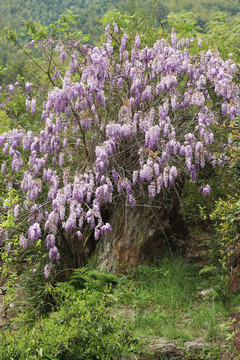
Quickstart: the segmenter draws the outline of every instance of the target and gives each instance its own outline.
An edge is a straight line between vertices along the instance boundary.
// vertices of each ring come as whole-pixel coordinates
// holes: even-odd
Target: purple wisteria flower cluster
[[[141,47],[141,37],[137,36],[133,44],[129,43],[128,35],[115,24],[106,28],[106,42],[98,47],[84,45],[80,42],[71,45],[62,43],[56,46],[62,65],[69,56],[69,66],[65,73],[61,75],[62,85],[54,87],[48,94],[42,108],[42,118],[45,124],[42,130],[37,134],[17,129],[0,135],[0,145],[5,160],[1,167],[4,174],[7,168],[23,177],[20,186],[24,195],[24,199],[17,210],[16,223],[23,212],[28,214],[28,230],[20,236],[20,244],[25,250],[29,242],[33,243],[42,238],[48,252],[49,261],[44,272],[47,278],[54,262],[60,260],[58,236],[59,232],[64,232],[76,240],[81,242],[87,229],[93,230],[96,241],[112,228],[102,220],[102,208],[121,196],[125,196],[129,205],[135,207],[139,191],[146,191],[149,198],[153,198],[162,192],[174,187],[180,174],[188,174],[192,181],[196,180],[200,168],[204,168],[207,163],[221,167],[226,159],[223,150],[226,135],[222,134],[221,123],[233,121],[240,113],[239,86],[233,82],[237,69],[232,60],[223,61],[216,52],[207,51],[193,56],[189,50],[190,39],[178,39],[173,33],[171,44],[160,38],[152,48]],[[36,110],[36,98],[26,99],[27,110],[34,114]],[[210,197],[211,187],[206,184],[200,187],[204,197]],[[121,38],[119,51],[113,43],[112,32]],[[31,93],[32,83],[26,83],[26,94]],[[13,85],[8,91],[14,93]]]

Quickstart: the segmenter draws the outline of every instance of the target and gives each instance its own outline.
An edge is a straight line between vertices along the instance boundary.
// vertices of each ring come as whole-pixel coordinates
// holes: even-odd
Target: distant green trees
[[[27,0],[14,0],[8,1],[0,0],[1,13],[0,16],[0,30],[6,26],[21,32],[24,30],[24,23],[27,21],[32,21],[46,25],[57,22],[60,14],[66,13],[69,9],[75,16],[75,23],[73,27],[74,31],[80,30],[85,34],[91,34],[93,43],[98,42],[100,34],[104,31],[99,22],[107,11],[112,11],[116,9],[131,16],[135,13],[140,19],[147,18],[155,28],[159,28],[159,21],[163,21],[171,12],[178,13],[184,10],[195,14],[195,19],[196,23],[204,32],[208,31],[209,15],[212,20],[212,14],[218,11],[224,12],[228,26],[232,23],[231,16],[239,16],[240,8],[240,4],[238,0],[207,0],[203,1],[197,0],[161,0],[157,1],[149,0],[130,0],[126,1],[108,0],[98,0],[94,1],[88,0]],[[15,75],[18,69],[13,69],[13,64],[19,61],[19,56],[13,48],[0,40],[1,51],[0,56],[0,65],[4,66],[8,68],[8,73]],[[215,34],[212,28],[211,33],[214,40]],[[218,25],[215,18],[213,26]],[[0,76],[0,83],[5,82]],[[225,22],[222,17],[220,23]],[[147,23],[144,24],[148,27]]]
[[[181,12],[177,13],[171,12],[167,17],[168,30],[172,29],[180,38],[196,36],[200,37],[202,42],[202,47],[205,51],[209,49],[214,50],[218,50],[222,58],[226,59],[231,56],[237,63],[240,58],[240,13],[231,17],[226,13],[221,11],[213,12],[210,15],[204,26],[202,27],[198,25],[197,14],[191,11],[182,10]]]

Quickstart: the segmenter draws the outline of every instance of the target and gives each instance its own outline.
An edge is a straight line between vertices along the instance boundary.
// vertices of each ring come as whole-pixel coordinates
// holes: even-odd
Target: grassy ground
[[[230,335],[230,327],[228,324],[228,320],[233,312],[239,309],[240,301],[240,296],[231,297],[227,290],[223,290],[220,285],[221,277],[210,271],[201,271],[196,265],[185,262],[182,258],[171,259],[165,258],[158,263],[150,267],[140,267],[129,271],[127,278],[116,290],[119,299],[114,310],[115,314],[124,317],[128,326],[133,332],[135,336],[147,339],[157,337],[164,337],[170,340],[174,340],[177,344],[182,345],[184,341],[190,341],[200,339],[210,344],[210,348],[218,348],[220,353],[220,348],[224,345],[231,345],[227,340]]]
[[[240,302],[240,295],[230,296],[223,279],[214,268],[208,267],[201,269],[193,263],[188,262],[180,257],[175,258],[165,257],[151,266],[142,266],[126,271],[120,275],[101,273],[95,270],[83,269],[77,270],[69,282],[61,284],[50,291],[54,300],[55,312],[50,315],[50,321],[45,322],[49,315],[44,315],[45,319],[36,321],[25,332],[24,327],[10,334],[13,338],[24,336],[27,332],[27,341],[34,342],[35,348],[31,350],[33,354],[41,348],[49,355],[43,359],[68,359],[67,355],[58,355],[65,351],[61,346],[61,336],[63,336],[64,346],[72,351],[73,338],[76,349],[76,333],[71,335],[73,331],[72,327],[84,321],[88,334],[92,348],[95,348],[94,341],[102,348],[100,353],[105,355],[104,344],[99,345],[99,340],[102,334],[96,321],[100,321],[105,327],[107,323],[104,313],[110,319],[115,319],[111,322],[110,339],[115,337],[116,345],[118,336],[122,336],[119,350],[122,346],[126,350],[125,336],[121,331],[121,327],[136,340],[131,342],[131,348],[136,359],[145,351],[149,342],[161,337],[175,342],[180,349],[185,341],[200,340],[208,344],[205,357],[196,357],[200,359],[224,360],[231,359],[236,360],[240,358],[233,348],[233,337],[231,319],[231,313],[239,310]],[[54,332],[58,342],[59,351],[54,353],[54,341],[47,339],[47,332]],[[10,349],[14,343],[16,353],[16,341],[11,341],[9,335],[0,341],[7,343],[6,348]],[[58,330],[63,323],[65,327],[64,331],[69,333],[69,342],[62,333],[58,336]],[[107,354],[105,358],[101,355],[99,359],[117,359],[116,355]],[[73,326],[69,316],[69,310],[74,316]],[[90,354],[86,359],[98,359]],[[77,342],[81,343],[81,350],[85,345],[78,338]],[[93,327],[98,330],[89,336]],[[13,357],[13,359],[24,359],[24,355],[20,357]],[[19,347],[24,348],[24,343],[19,343]],[[29,359],[37,359],[42,357],[29,357]],[[126,359],[122,354],[118,359]],[[29,298],[33,298],[35,294],[30,294]],[[52,328],[48,328],[50,322]],[[36,345],[38,340],[40,345]],[[143,354],[142,359],[146,359]],[[191,356],[191,360],[196,358]]]

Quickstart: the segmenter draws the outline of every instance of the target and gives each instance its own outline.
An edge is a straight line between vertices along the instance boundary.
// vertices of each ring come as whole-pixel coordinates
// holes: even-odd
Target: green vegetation
[[[17,331],[6,332],[1,335],[1,339],[0,352],[2,360],[17,359],[15,360],[51,359],[62,359],[66,360],[71,359],[121,359],[122,356],[133,351],[135,347],[135,342],[129,335],[121,322],[118,321],[107,313],[107,309],[114,300],[108,289],[102,292],[91,290],[74,291],[70,284],[65,285],[56,289],[57,296],[55,295],[56,300],[62,299],[57,310],[41,320],[30,328],[23,326]]]
[[[197,293],[201,290],[211,287],[213,279],[207,279],[199,275],[197,270],[194,266],[184,262],[182,259],[178,258],[172,261],[166,258],[159,262],[159,266],[149,267],[140,267],[129,271],[130,282],[126,284],[124,295],[119,294],[120,301],[124,306],[133,310],[133,318],[128,320],[137,335],[145,334],[145,336],[162,336],[171,339],[177,339],[178,341],[191,340],[202,335],[207,340],[217,340],[218,328],[216,324],[216,318],[220,316],[219,320],[222,321],[228,313],[229,309],[225,308],[221,298],[215,289],[204,302]]]
[[[239,19],[240,5],[238,0],[220,0],[216,1],[208,0],[203,1],[197,0],[180,0],[182,1],[172,0],[169,1],[163,0],[157,2],[150,0],[146,1],[140,0],[118,1],[100,0],[96,1],[84,0],[78,0],[36,1],[15,0],[9,1],[0,0],[1,13],[0,16],[0,30],[6,27],[21,33],[21,45],[26,41],[25,26],[26,22],[32,22],[39,23],[45,26],[56,23],[60,15],[71,11],[74,15],[75,22],[72,26],[72,31],[80,31],[91,36],[90,42],[95,44],[99,42],[101,34],[104,29],[100,22],[107,12],[117,11],[128,16],[133,16],[135,29],[144,29],[144,33],[153,26],[156,30],[155,37],[159,31],[161,35],[163,25],[165,35],[169,28],[166,21],[166,17],[172,18],[174,14],[181,14],[185,12],[190,14],[192,25],[197,24],[194,31],[199,30],[201,34],[205,33],[209,33],[209,38],[214,44],[224,41],[223,51],[232,52],[235,44],[237,43],[236,36],[239,40]],[[0,83],[9,83],[15,80],[18,74],[27,78],[29,71],[29,63],[24,56],[16,53],[16,49],[11,45],[5,42],[0,40],[1,49],[0,60],[0,64],[6,71],[5,77],[0,77]]]
[[[2,360],[39,359],[127,359],[131,353],[136,355],[146,348],[147,344],[155,338],[164,337],[177,343],[180,348],[184,346],[184,342],[200,338],[208,344],[206,350],[206,359],[219,359],[222,352],[227,354],[228,347],[224,349],[222,345],[229,345],[232,331],[230,317],[231,313],[238,308],[239,296],[223,296],[218,286],[217,274],[205,268],[199,272],[199,268],[193,263],[187,262],[180,258],[171,259],[166,257],[152,266],[142,266],[129,270],[123,275],[115,275],[84,268],[76,270],[67,282],[46,284],[41,298],[35,288],[29,287],[24,303],[19,302],[19,315],[13,319],[12,326],[0,336],[0,351]],[[40,315],[44,304],[48,305],[48,309],[39,319],[36,314]],[[34,307],[36,321],[32,317],[33,303]]]
[[[240,207],[239,184],[240,176],[239,121],[229,124],[222,123],[223,132],[231,135],[233,145],[223,150],[231,159],[228,168],[217,170],[207,167],[200,171],[199,182],[208,181],[214,191],[207,202],[198,191],[199,183],[187,180],[181,198],[181,212],[190,233],[190,242],[187,246],[187,254],[193,252],[194,257],[202,261],[200,265],[187,257],[176,257],[171,254],[150,266],[144,265],[130,269],[118,269],[120,275],[103,272],[88,267],[75,270],[55,267],[52,278],[48,283],[42,274],[47,254],[43,252],[44,245],[39,240],[35,247],[30,244],[23,258],[23,249],[19,249],[19,236],[11,237],[8,248],[1,245],[1,281],[7,284],[6,308],[14,302],[13,315],[9,326],[4,327],[0,334],[0,359],[5,360],[132,359],[143,359],[140,354],[145,351],[149,342],[156,338],[162,337],[176,342],[179,348],[184,348],[184,342],[200,338],[209,344],[200,358],[212,360],[229,359],[236,360],[240,358],[233,348],[233,341],[238,335],[237,321],[233,314],[239,312],[240,296]],[[180,37],[200,37],[202,41],[202,51],[218,51],[225,61],[230,56],[237,64],[240,60],[240,4],[238,0],[198,1],[185,0],[137,1],[122,2],[103,0],[93,2],[89,0],[29,1],[18,0],[6,1],[0,0],[1,10],[0,18],[1,28],[7,27],[12,30],[4,30],[0,44],[0,85],[20,82],[12,101],[7,102],[7,91],[2,93],[3,105],[0,111],[0,134],[15,128],[37,131],[42,123],[39,113],[33,116],[25,111],[24,84],[34,79],[36,84],[29,94],[29,99],[37,98],[37,103],[42,101],[43,94],[59,83],[52,81],[56,67],[65,71],[68,61],[62,65],[51,49],[43,54],[25,46],[30,40],[47,39],[50,34],[53,38],[78,39],[95,45],[101,43],[104,27],[114,21],[128,32],[133,43],[135,36],[142,33],[147,35],[141,39],[143,46],[150,46],[160,37],[170,38],[172,29]],[[12,208],[22,202],[22,194],[17,180],[11,190],[7,192],[4,177],[0,172],[0,203],[6,206],[7,211],[0,215],[1,230],[16,229]],[[36,264],[36,276],[31,274],[28,266]],[[197,42],[189,50],[197,55]],[[239,63],[234,81],[239,82]],[[116,36],[112,43],[114,47],[121,38]],[[5,156],[0,152],[0,163],[5,162]],[[12,181],[11,174],[7,174],[6,179]],[[13,45],[20,46],[18,53]],[[69,158],[64,165],[69,166]],[[27,162],[27,153],[23,168]]]

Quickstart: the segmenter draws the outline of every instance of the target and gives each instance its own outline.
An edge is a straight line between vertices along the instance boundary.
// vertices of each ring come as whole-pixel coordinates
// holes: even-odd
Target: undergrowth
[[[201,339],[209,344],[209,351],[205,358],[220,360],[221,344],[229,344],[232,339],[230,315],[238,308],[240,299],[238,295],[229,295],[226,302],[227,291],[223,291],[224,297],[216,279],[216,274],[211,271],[201,271],[193,264],[187,263],[181,258],[173,259],[166,257],[152,266],[141,266],[131,269],[120,275],[110,274],[87,268],[78,269],[74,271],[68,281],[52,284],[48,282],[42,290],[42,300],[39,291],[35,293],[36,287],[29,287],[25,295],[24,305],[12,322],[13,326],[1,333],[0,342],[0,360],[22,360],[49,359],[53,360],[104,359],[129,359],[130,354],[140,353],[147,345],[149,339],[164,337],[170,340],[174,340],[180,347],[187,341]],[[33,318],[33,313],[40,309],[44,309],[43,313]],[[37,302],[41,302],[41,306],[37,306]],[[48,306],[43,303],[47,301]],[[203,290],[208,290],[205,294]]]
[[[180,258],[173,260],[166,258],[154,266],[150,267],[142,266],[136,269],[130,270],[128,274],[128,282],[117,289],[119,300],[117,305],[123,309],[131,309],[133,315],[128,317],[127,322],[134,332],[135,335],[141,336],[141,335],[154,337],[161,336],[180,341],[191,340],[201,337],[207,341],[213,341],[223,340],[221,331],[219,327],[226,317],[230,315],[233,310],[232,305],[240,300],[237,296],[231,299],[230,294],[227,302],[218,286],[215,275],[208,274],[203,272],[199,274],[199,269],[193,265],[185,262]],[[209,290],[205,296],[201,296],[201,290]]]

